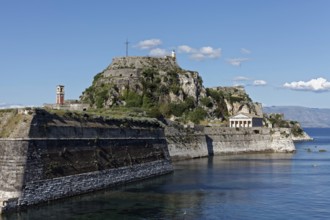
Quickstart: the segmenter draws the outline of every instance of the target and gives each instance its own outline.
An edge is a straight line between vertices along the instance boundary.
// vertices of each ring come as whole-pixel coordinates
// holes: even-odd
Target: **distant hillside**
[[[12,104],[0,103],[0,109],[16,108],[21,108],[25,107],[25,106],[17,104]]]
[[[304,127],[330,127],[330,109],[311,108],[295,106],[273,106],[269,107],[264,107],[263,109],[265,113],[283,113],[286,119],[290,120],[299,121],[303,128]]]

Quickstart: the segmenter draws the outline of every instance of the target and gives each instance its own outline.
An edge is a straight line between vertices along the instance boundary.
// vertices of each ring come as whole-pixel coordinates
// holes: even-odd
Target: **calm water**
[[[296,144],[297,152],[293,154],[258,154],[223,156],[185,161],[175,163],[175,173],[150,180],[132,184],[112,190],[103,191],[92,194],[55,202],[35,208],[31,208],[24,212],[2,217],[4,219],[115,219],[300,219],[329,219],[330,215],[330,129],[306,129],[309,134],[314,137],[315,141]],[[322,153],[318,150],[327,150]]]

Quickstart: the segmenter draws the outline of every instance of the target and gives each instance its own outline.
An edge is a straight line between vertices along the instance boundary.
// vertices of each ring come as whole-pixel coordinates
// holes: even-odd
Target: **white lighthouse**
[[[172,50],[171,56],[173,60],[174,59],[175,61],[176,57],[176,53],[175,50]]]

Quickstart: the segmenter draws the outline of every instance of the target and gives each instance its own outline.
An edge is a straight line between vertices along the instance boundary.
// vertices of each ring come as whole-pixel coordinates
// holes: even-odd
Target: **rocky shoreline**
[[[299,136],[292,136],[292,140],[295,142],[311,141],[313,141],[313,138],[309,136],[306,132],[303,132],[303,134]]]

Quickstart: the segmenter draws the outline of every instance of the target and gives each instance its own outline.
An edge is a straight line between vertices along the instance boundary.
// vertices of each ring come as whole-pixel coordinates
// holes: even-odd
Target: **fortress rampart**
[[[170,128],[166,128],[165,132],[170,154],[173,160],[177,160],[201,157],[212,155],[230,154],[234,154],[256,152],[291,152],[295,151],[295,147],[292,138],[290,129],[284,128],[240,128],[218,127],[205,127],[201,129],[185,129],[177,127],[172,127]]]
[[[208,127],[198,126],[194,128],[184,128],[175,124],[163,127],[156,120],[118,119],[89,118],[85,115],[82,119],[74,115],[64,116],[49,113],[43,110],[38,110],[29,118],[23,118],[11,134],[16,135],[0,138],[0,212],[18,209],[27,206],[98,190],[112,186],[168,173],[174,171],[170,159],[177,160],[204,157],[211,155],[232,154],[252,152],[291,152],[295,149],[289,129]],[[11,120],[8,116],[5,121],[7,125],[11,124]],[[6,133],[0,130],[0,134]],[[221,160],[221,156],[216,158]]]
[[[89,192],[115,185],[125,183],[168,173],[173,171],[163,129],[156,122],[124,120],[84,119],[78,119],[62,117],[50,114],[44,111],[40,111],[32,118],[29,129],[29,135],[25,137],[12,137],[0,139],[0,211],[17,209],[22,207]]]

